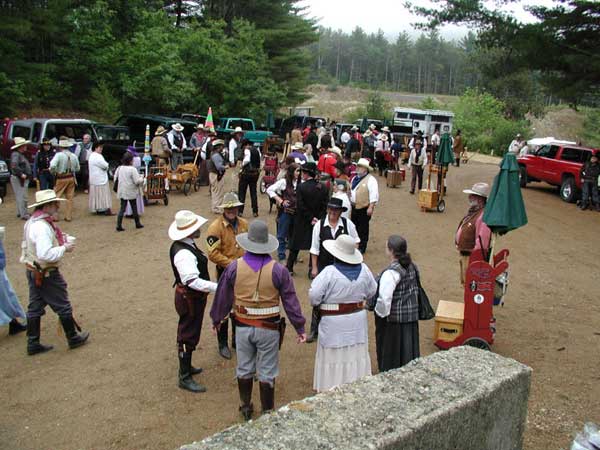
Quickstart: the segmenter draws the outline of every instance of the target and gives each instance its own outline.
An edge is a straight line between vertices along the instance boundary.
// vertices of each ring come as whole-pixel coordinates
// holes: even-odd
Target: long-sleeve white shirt
[[[400,274],[395,270],[388,269],[383,272],[379,281],[379,292],[375,308],[375,313],[382,318],[389,316],[391,308],[393,293],[400,280]]]
[[[245,150],[244,148],[244,155],[242,163],[242,166],[244,166],[250,163],[251,159],[251,150],[250,148],[246,148]],[[259,149],[257,149],[257,150],[259,154],[259,158],[262,158],[262,155]]]
[[[234,138],[231,138],[229,142],[229,147],[228,145],[229,153],[229,163],[231,164],[235,164],[235,152],[239,144]]]
[[[92,185],[99,186],[108,183],[108,176],[107,172],[109,165],[101,154],[93,151],[88,160],[89,170],[89,184]]]
[[[200,278],[197,266],[197,259],[192,252],[186,249],[180,249],[175,255],[174,260],[174,264],[177,270],[182,283],[194,290],[204,292],[212,293],[216,292],[217,283]],[[190,238],[185,238],[180,241],[184,243],[195,247],[194,241]]]
[[[427,154],[424,148],[422,148],[420,152],[419,156],[417,156],[416,148],[411,150],[408,162],[408,166],[410,167],[414,165],[421,166],[423,167],[427,165],[428,161]]]
[[[379,193],[377,180],[374,176],[370,176],[367,181],[367,186],[369,193],[369,203],[377,203],[379,199]],[[352,203],[355,204],[356,202],[356,192],[360,183],[355,187],[355,188],[351,190],[351,196],[350,198]]]
[[[58,263],[60,259],[64,256],[66,249],[64,245],[60,246],[54,246],[53,243],[55,237],[53,228],[45,221],[41,218],[28,221],[25,226],[26,239],[31,242],[35,243],[36,254],[35,257],[39,262],[50,263]]]
[[[312,238],[311,244],[310,253],[318,256],[320,253],[320,240],[321,224],[323,221],[323,226],[327,226],[331,227],[329,220],[328,215],[323,219],[319,220],[313,227]],[[347,231],[348,235],[355,239],[356,244],[360,243],[360,239],[358,236],[356,228],[354,224],[350,219],[346,219],[347,225]],[[343,222],[341,217],[340,217],[335,227],[332,228],[332,234],[334,237],[339,228],[343,226]]]
[[[167,138],[169,145],[170,149],[172,150],[176,149],[176,151],[180,151],[175,145],[174,138],[176,131],[172,130],[167,133]],[[187,148],[187,144],[185,136],[181,132],[182,144],[182,150],[184,150]]]
[[[367,300],[375,295],[377,290],[377,284],[369,268],[363,263],[361,267],[361,271],[357,279],[352,281],[340,272],[334,265],[330,265],[323,269],[313,281],[309,290],[309,298],[312,306],[317,306],[321,304],[332,304],[353,303]],[[328,348],[335,348],[368,343],[368,326],[366,310],[349,314],[337,315],[326,315],[322,316],[319,327],[319,344]]]
[[[275,196],[281,196],[287,187],[287,183],[285,178],[281,178],[274,183],[268,187],[266,192],[270,199],[271,198],[275,198]],[[294,181],[294,188],[298,187],[297,186],[297,181]]]
[[[435,146],[439,146],[440,142],[441,139],[439,135],[434,133],[431,137],[431,144]]]

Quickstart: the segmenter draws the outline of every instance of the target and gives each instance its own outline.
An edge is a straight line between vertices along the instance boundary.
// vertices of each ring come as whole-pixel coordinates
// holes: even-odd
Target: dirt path
[[[237,389],[234,374],[235,362],[219,358],[215,339],[205,326],[195,361],[206,371],[200,378],[208,387],[207,394],[195,395],[177,389],[176,325],[166,231],[177,209],[190,208],[211,218],[206,187],[188,197],[174,192],[169,206],[149,206],[143,219],[146,228],[137,232],[128,221],[125,234],[114,232],[115,218],[91,216],[86,210],[87,197],[80,193],[76,200],[75,221],[59,225],[78,238],[78,248],[67,257],[63,269],[78,320],[92,333],[90,345],[68,352],[63,338],[57,335],[57,318],[51,311],[43,318],[43,342],[55,345],[54,351],[34,357],[25,356],[25,336],[7,337],[3,328],[0,338],[2,392],[0,402],[3,406],[0,421],[0,449],[166,449],[197,440],[239,421]],[[586,420],[600,421],[600,377],[597,366],[600,349],[600,306],[598,299],[600,248],[597,244],[600,214],[580,211],[560,200],[553,188],[541,186],[524,190],[530,225],[501,239],[499,244],[511,250],[511,281],[506,306],[496,309],[498,332],[493,351],[529,365],[534,368],[525,449],[564,449]],[[421,269],[423,281],[434,304],[440,299],[462,300],[452,233],[467,207],[461,189],[481,180],[492,182],[497,166],[472,163],[450,171],[446,213],[421,213],[406,186],[389,190],[380,179],[382,197],[372,228],[366,261],[375,273],[386,266],[382,250],[388,235],[397,232],[407,237],[411,253]],[[290,332],[282,350],[281,373],[276,389],[276,405],[311,395],[315,345],[296,345]],[[0,208],[0,222],[7,227],[8,274],[24,306],[28,300],[24,272],[17,262],[23,223],[14,217],[14,199],[10,197]],[[421,323],[421,350],[424,355],[437,351],[432,342],[432,323]],[[298,274],[295,279],[305,313],[309,312],[307,298],[308,280]],[[268,215],[266,197],[261,195],[261,218],[266,219],[274,233],[275,213]],[[370,322],[372,360],[375,361],[373,326]],[[300,275],[306,268],[306,262],[297,266]]]

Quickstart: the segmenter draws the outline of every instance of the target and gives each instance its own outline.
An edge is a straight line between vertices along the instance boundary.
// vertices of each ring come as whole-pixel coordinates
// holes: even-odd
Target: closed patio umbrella
[[[452,146],[451,139],[448,133],[445,133],[440,140],[440,144],[436,156],[436,164],[446,166],[454,162],[454,155],[452,150]]]

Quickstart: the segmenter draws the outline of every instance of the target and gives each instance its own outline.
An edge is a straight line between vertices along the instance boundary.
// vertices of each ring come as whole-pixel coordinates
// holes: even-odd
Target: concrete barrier
[[[439,352],[411,363],[403,368],[363,379],[330,391],[292,403],[248,423],[234,426],[196,443],[183,446],[180,450],[229,450],[318,449],[489,450],[521,450],[527,410],[531,369],[513,360],[488,352],[468,347],[459,347],[446,352]]]

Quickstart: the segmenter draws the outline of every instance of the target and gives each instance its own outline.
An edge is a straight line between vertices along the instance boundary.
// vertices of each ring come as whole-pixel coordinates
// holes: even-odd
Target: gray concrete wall
[[[531,373],[531,369],[513,360],[488,352],[468,347],[459,347],[446,352],[439,352],[416,361],[400,369],[363,379],[322,394],[289,404],[272,413],[250,422],[232,427],[196,443],[183,446],[180,450],[218,450],[327,449],[480,450],[521,450],[526,417]]]

